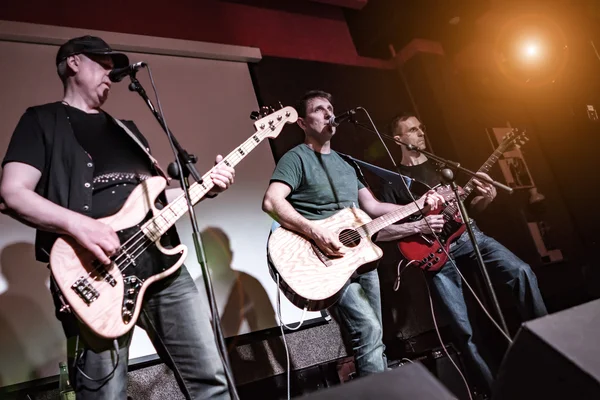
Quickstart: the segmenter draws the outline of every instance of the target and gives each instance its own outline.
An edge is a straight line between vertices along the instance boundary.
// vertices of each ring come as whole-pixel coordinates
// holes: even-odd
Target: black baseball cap
[[[88,35],[71,39],[62,45],[59,49],[56,56],[56,65],[70,56],[79,54],[100,55],[107,55],[111,56],[115,68],[120,68],[129,65],[129,60],[128,56],[122,53],[115,52],[105,41],[98,37]]]

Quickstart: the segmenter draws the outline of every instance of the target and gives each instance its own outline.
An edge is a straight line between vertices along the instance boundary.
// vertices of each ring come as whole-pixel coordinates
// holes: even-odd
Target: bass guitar
[[[166,180],[161,177],[153,177],[144,181],[135,188],[119,211],[113,215],[99,220],[112,227],[118,235],[121,245],[116,254],[112,256],[110,265],[101,264],[89,251],[81,246],[74,238],[67,236],[60,237],[53,246],[50,255],[50,263],[52,274],[70,308],[80,320],[96,334],[105,338],[115,338],[123,335],[133,327],[139,315],[144,293],[151,284],[172,274],[181,266],[187,255],[187,247],[183,245],[168,249],[161,245],[160,239],[188,209],[184,193],[160,210],[155,207],[156,198],[165,190]],[[276,137],[286,124],[295,122],[299,116],[293,107],[285,107],[254,122],[256,132],[203,176],[202,180],[190,185],[190,196],[193,204],[198,203],[213,186],[210,176],[211,172],[221,164],[234,167],[265,139]]]

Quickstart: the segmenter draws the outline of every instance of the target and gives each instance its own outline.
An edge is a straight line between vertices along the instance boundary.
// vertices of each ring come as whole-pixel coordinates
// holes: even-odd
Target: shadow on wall
[[[231,248],[229,237],[222,229],[215,227],[207,227],[201,234],[212,279],[216,298],[221,315],[221,322],[224,336],[228,337],[278,326],[275,316],[275,310],[262,284],[253,276],[241,271],[236,271],[232,269],[233,252]],[[261,369],[270,364],[266,348],[258,344],[253,350],[254,359],[231,360],[233,365],[244,365],[244,368],[252,368],[253,363],[258,365]],[[280,367],[285,368],[285,349],[282,341],[274,341],[270,350]],[[201,292],[204,292],[204,283],[201,275],[196,282]],[[230,352],[230,357],[236,357],[237,352]]]
[[[5,386],[33,379],[58,374],[58,362],[64,359],[66,353],[64,336],[60,324],[54,315],[54,306],[47,284],[49,272],[45,265],[36,261],[34,257],[34,247],[31,243],[18,242],[9,245],[2,249],[0,256],[0,268],[8,283],[8,289],[0,295],[0,361],[0,381]]]

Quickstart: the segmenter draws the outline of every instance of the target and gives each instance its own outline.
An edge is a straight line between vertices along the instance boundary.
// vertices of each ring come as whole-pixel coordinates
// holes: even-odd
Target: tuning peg
[[[270,107],[266,106],[262,106],[261,109],[261,114],[262,116],[266,116],[266,115],[270,114]]]
[[[281,101],[278,102],[279,108],[279,109],[283,109],[284,107]]]
[[[252,111],[250,114],[250,119],[254,120],[258,120],[260,117],[260,113],[257,111]]]

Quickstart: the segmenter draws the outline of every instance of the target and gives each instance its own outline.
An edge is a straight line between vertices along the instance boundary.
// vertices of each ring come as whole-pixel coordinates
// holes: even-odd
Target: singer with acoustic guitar
[[[277,229],[296,233],[288,235],[297,243],[309,241],[314,245],[303,255],[317,260],[316,271],[326,271],[330,262],[332,267],[346,255],[361,259],[361,254],[355,254],[344,232],[339,232],[320,223],[329,219],[343,216],[348,224],[369,222],[370,217],[374,218],[403,209],[397,205],[379,202],[359,180],[356,171],[338,153],[331,149],[331,140],[336,131],[331,94],[318,90],[306,92],[297,104],[298,124],[305,134],[304,142],[288,151],[278,162],[263,200],[263,210],[273,217],[282,227]],[[335,303],[328,309],[340,325],[347,343],[354,351],[358,377],[384,371],[387,367],[382,338],[381,306],[378,273],[373,271],[360,275],[345,270],[349,278],[346,285],[342,287]],[[325,280],[320,280],[309,269],[296,275],[303,282],[314,282],[313,289],[317,293],[330,284]],[[276,254],[271,253],[271,239],[269,253],[272,260],[294,253],[294,243],[287,244]],[[423,197],[427,204],[435,208],[443,200],[439,194],[432,192]],[[373,254],[373,247],[368,245],[368,252]],[[295,270],[287,277],[292,279]],[[270,238],[276,237],[277,230]],[[322,263],[316,258],[318,253]]]

